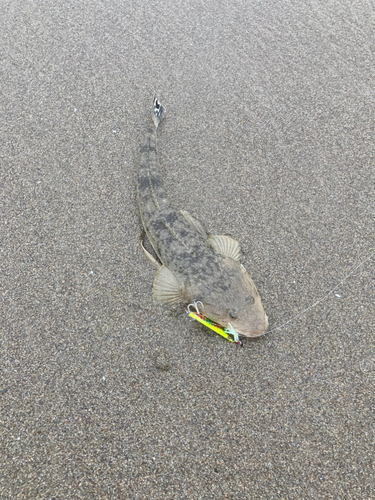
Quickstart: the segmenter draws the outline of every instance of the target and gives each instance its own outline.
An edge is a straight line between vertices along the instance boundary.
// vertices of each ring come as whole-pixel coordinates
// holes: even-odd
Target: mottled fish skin
[[[268,321],[255,286],[244,268],[236,259],[237,242],[225,236],[207,238],[203,229],[195,227],[188,215],[176,211],[170,203],[157,170],[156,131],[164,110],[160,103],[154,99],[153,120],[155,126],[150,128],[141,151],[138,188],[138,200],[142,222],[148,238],[162,264],[155,278],[154,285],[154,298],[163,303],[201,301],[203,305],[203,315],[225,327],[231,326],[241,335],[252,337],[263,335],[267,329]],[[230,257],[222,242],[233,249]]]

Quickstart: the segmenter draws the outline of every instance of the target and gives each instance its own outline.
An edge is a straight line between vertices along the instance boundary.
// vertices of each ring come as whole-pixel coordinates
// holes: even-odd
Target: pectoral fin
[[[154,279],[153,286],[153,296],[155,300],[161,303],[166,304],[170,304],[182,301],[184,298],[184,286],[176,276],[166,267],[162,266],[157,272]]]
[[[180,210],[180,213],[190,225],[190,226],[198,232],[203,238],[205,240],[207,239],[207,235],[204,229],[198,220],[197,220],[187,212],[183,210]]]
[[[241,249],[239,243],[235,240],[227,236],[223,235],[213,235],[208,238],[207,243],[212,246],[213,249],[218,253],[223,256],[228,257],[236,261],[239,261],[241,256]]]

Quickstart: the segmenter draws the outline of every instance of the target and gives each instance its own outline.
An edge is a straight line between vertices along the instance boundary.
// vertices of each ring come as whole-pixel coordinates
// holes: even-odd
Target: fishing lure
[[[205,317],[198,312],[192,312],[188,309],[189,316],[196,320],[205,326],[209,328],[219,335],[226,339],[230,342],[235,343],[240,346],[243,347],[243,342],[240,341],[238,335],[233,328],[223,328],[218,324]],[[232,339],[231,334],[233,337]]]

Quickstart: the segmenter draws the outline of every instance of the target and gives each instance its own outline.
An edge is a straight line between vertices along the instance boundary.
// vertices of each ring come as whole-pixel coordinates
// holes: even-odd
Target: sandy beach
[[[375,79],[375,11],[370,1],[265,1],[183,2],[16,0],[2,3],[0,56],[0,423],[0,498],[5,499],[264,500],[283,499],[374,499],[375,279],[375,147],[374,143]],[[269,334],[237,347],[189,318],[183,306],[161,307],[152,301],[153,269],[140,249],[141,225],[136,196],[140,149],[146,133],[155,94],[167,110],[158,137],[159,168],[173,205],[194,215],[210,234],[228,234],[240,242],[246,266],[259,291],[269,319]]]

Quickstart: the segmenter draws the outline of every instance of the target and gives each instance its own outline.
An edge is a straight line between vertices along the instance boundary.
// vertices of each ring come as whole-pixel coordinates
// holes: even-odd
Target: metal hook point
[[[190,314],[191,312],[190,307],[193,307],[197,313],[198,314],[200,315],[201,314],[198,307],[198,303],[199,305],[200,303],[203,309],[203,303],[200,301],[194,301],[195,302],[188,304],[187,309],[187,313]]]

